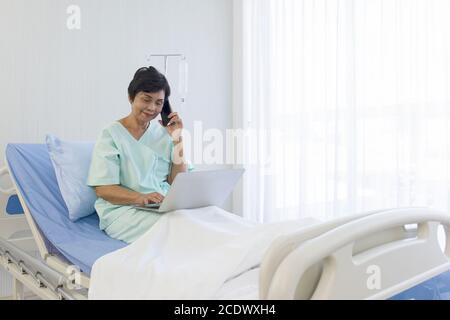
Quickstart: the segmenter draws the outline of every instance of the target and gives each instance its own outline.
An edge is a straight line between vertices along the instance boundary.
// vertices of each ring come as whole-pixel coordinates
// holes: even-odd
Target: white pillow
[[[60,190],[69,212],[69,220],[74,221],[89,215],[95,212],[94,204],[97,198],[93,189],[86,185],[87,178],[90,165],[94,142],[69,142],[61,140],[50,134],[46,136],[46,143],[51,161],[53,165]]]

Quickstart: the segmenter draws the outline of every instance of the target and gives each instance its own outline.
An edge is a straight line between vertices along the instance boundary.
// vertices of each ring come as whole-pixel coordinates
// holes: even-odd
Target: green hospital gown
[[[94,147],[87,183],[89,186],[118,185],[137,192],[144,193],[157,192],[165,196],[170,188],[167,179],[171,169],[174,145],[166,129],[156,122],[151,122],[149,127],[140,139],[136,140],[131,134],[120,122],[116,121],[103,129]],[[94,205],[100,220],[100,228],[112,237],[129,243],[133,242],[154,225],[162,214],[137,209],[130,205],[114,205],[99,197]],[[189,164],[189,170],[194,169]]]

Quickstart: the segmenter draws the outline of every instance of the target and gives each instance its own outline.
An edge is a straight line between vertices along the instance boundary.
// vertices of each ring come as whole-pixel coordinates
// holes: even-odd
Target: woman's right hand
[[[159,203],[163,201],[164,197],[164,196],[156,192],[152,193],[146,194],[139,194],[137,201],[139,205],[146,205],[152,203]]]

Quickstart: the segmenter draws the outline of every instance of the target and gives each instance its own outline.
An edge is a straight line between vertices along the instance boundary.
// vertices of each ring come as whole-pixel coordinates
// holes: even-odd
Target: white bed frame
[[[55,255],[49,253],[45,245],[44,239],[37,226],[21,194],[18,190],[16,182],[9,173],[10,169],[8,163],[5,158],[6,167],[0,169],[0,176],[9,174],[14,188],[6,189],[0,188],[0,192],[10,195],[16,194],[24,211],[24,215],[0,218],[0,236],[9,243],[17,248],[10,248],[26,256],[22,260],[14,259],[14,253],[10,252],[7,254],[0,255],[0,265],[10,273],[13,279],[13,299],[24,299],[25,295],[24,287],[28,288],[30,291],[40,298],[45,299],[87,299],[87,291],[89,287],[89,277],[80,271],[74,266],[67,263]],[[41,268],[45,269],[47,268],[47,273],[56,273],[64,279],[63,283],[52,284],[45,280],[46,275],[54,278],[55,274],[45,274],[41,271],[27,272],[25,259],[30,261],[34,264],[40,263],[26,253],[37,249],[42,260]],[[30,229],[32,237],[29,237],[16,239],[12,237],[14,233]],[[49,266],[52,270],[48,270]]]
[[[260,298],[265,299],[386,299],[450,269],[450,215],[439,211],[426,208],[401,208],[368,213],[354,217],[349,217],[310,227],[305,230],[282,237],[276,240],[268,250],[261,266],[260,277]],[[438,227],[443,226],[443,247],[439,242]]]
[[[382,299],[387,298],[445,271],[450,269],[450,215],[427,208],[401,208],[368,212],[314,225],[276,239],[267,251],[260,267],[259,295],[261,299]],[[17,195],[24,210],[24,217],[11,217],[0,219],[0,235],[18,248],[11,248],[10,252],[0,252],[0,263],[14,278],[14,299],[23,299],[25,286],[42,299],[86,299],[89,286],[89,278],[85,273],[77,272],[75,268],[48,252],[41,234],[21,194],[17,191]],[[18,229],[27,227],[31,230],[32,237],[14,240],[10,238]],[[42,261],[36,261],[21,252],[30,248],[37,246]],[[443,251],[438,242],[438,228],[441,224],[445,230],[445,248]],[[370,270],[379,271],[380,285],[373,288],[368,285],[369,278],[376,276]],[[12,194],[18,189],[15,180],[11,177],[14,189],[0,190]],[[37,272],[29,267],[40,264],[42,270]],[[407,228],[412,224],[417,224],[415,228]],[[0,171],[3,175],[9,167]]]

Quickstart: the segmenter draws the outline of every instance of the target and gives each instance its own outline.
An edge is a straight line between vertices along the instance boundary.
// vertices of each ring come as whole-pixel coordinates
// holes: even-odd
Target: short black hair
[[[166,100],[170,95],[170,87],[168,82],[165,76],[152,66],[147,67],[143,67],[138,69],[128,87],[128,94],[131,100],[134,101],[136,95],[140,92],[154,93],[159,91],[164,90]]]

